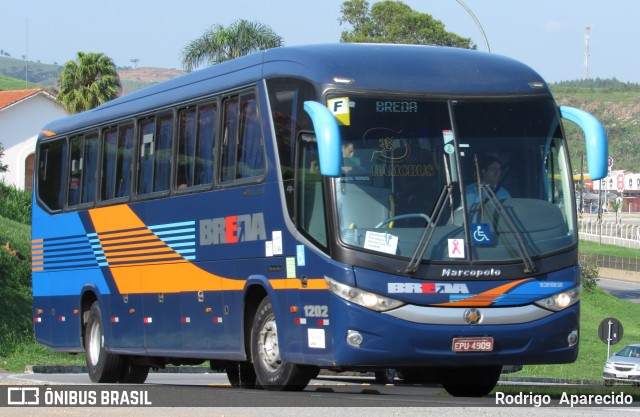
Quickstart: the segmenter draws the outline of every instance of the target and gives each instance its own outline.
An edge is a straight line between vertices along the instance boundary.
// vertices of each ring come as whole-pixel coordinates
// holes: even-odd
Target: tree
[[[191,42],[183,49],[182,56],[183,67],[189,72],[202,65],[210,65],[233,59],[261,50],[282,46],[283,42],[282,38],[273,31],[269,26],[256,22],[251,22],[243,19],[239,19],[227,27],[217,24],[213,26],[199,38]]]
[[[58,79],[60,87],[56,100],[70,113],[77,113],[94,108],[101,104],[118,97],[122,89],[116,66],[110,58],[101,53],[86,52],[77,52],[77,60],[66,62]]]
[[[367,0],[349,0],[344,2],[341,8],[342,15],[339,19],[340,24],[348,23],[352,27],[351,31],[347,30],[343,31],[341,37],[341,42],[364,42],[410,44],[450,46],[471,49],[477,48],[471,39],[461,37],[454,33],[446,31],[443,23],[430,15],[415,11],[401,1],[394,1],[388,0],[376,3],[370,8]]]
[[[4,146],[1,142],[0,145],[0,173],[5,172],[8,170],[8,165],[2,164],[2,162],[1,161],[4,156]]]

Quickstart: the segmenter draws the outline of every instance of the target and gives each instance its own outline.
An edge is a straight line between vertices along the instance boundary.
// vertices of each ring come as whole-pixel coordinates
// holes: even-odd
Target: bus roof
[[[540,76],[529,67],[515,60],[499,55],[458,48],[409,45],[371,44],[353,44],[341,43],[335,44],[282,47],[259,52],[219,64],[160,83],[110,101],[92,110],[49,123],[44,127],[43,131],[62,134],[172,105],[249,84],[264,78],[283,76],[301,77],[312,81],[323,91],[334,87],[455,96],[531,94],[549,94],[549,90]]]

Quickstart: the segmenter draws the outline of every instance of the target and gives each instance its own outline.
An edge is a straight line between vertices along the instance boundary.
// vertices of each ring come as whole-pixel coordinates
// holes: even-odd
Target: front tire
[[[125,363],[120,355],[109,353],[104,346],[104,329],[101,310],[98,302],[96,300],[91,307],[89,313],[85,333],[85,342],[86,360],[89,376],[92,382],[97,383],[114,383],[118,382],[124,370]]]
[[[478,366],[480,367],[458,368],[440,368],[438,371],[440,382],[445,390],[451,395],[455,397],[482,397],[489,394],[496,386],[502,370],[502,366]]]
[[[396,375],[396,370],[392,368],[385,368],[387,369],[377,370],[374,372],[375,378],[376,383],[379,384],[386,385],[390,384],[394,384]]]
[[[318,369],[314,367],[299,365],[283,361],[280,355],[277,325],[272,303],[269,298],[265,297],[260,304],[255,315],[251,333],[251,352],[257,383],[266,390],[279,391],[285,390],[294,391],[299,391],[304,389],[312,378],[318,375]]]

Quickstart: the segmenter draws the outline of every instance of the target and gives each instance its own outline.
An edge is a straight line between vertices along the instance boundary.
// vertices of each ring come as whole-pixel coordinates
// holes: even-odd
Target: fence
[[[579,222],[579,233],[580,239],[630,248],[640,249],[640,225],[634,224],[627,224],[612,222],[599,222],[596,220],[584,219]]]
[[[590,261],[594,262],[598,267],[621,270],[628,271],[633,271],[640,272],[640,258],[624,258],[616,257],[605,255],[589,255],[588,257]]]

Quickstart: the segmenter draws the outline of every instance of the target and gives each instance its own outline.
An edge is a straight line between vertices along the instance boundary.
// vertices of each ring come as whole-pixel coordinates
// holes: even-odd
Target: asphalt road
[[[604,278],[600,278],[597,283],[599,287],[616,297],[624,300],[636,303],[640,303],[640,282],[626,281]]]
[[[136,392],[147,392],[142,396],[147,402],[141,407],[66,407],[60,406],[38,407],[0,407],[0,413],[3,417],[50,416],[137,416],[172,417],[187,415],[191,417],[208,416],[245,417],[296,417],[307,416],[330,417],[354,416],[363,417],[384,415],[409,417],[426,415],[451,416],[504,416],[522,414],[526,409],[509,407],[498,403],[494,395],[481,398],[453,398],[445,394],[439,386],[389,385],[371,385],[371,378],[321,378],[314,380],[303,392],[276,392],[257,390],[230,389],[225,374],[152,374],[144,385],[120,385],[90,384],[85,374],[0,374],[0,396],[5,396],[8,389],[15,389],[17,385],[28,393],[37,389],[41,399],[48,390],[49,398],[68,399],[70,392],[93,392],[98,401],[106,395],[109,399],[122,398],[122,392],[128,392],[129,398]],[[634,403],[631,408],[614,406],[602,407],[576,408],[553,400],[551,406],[538,408],[530,404],[526,405],[527,409],[535,409],[536,416],[583,416],[638,415],[640,408]],[[521,386],[522,395],[526,396],[536,392],[536,387]]]

